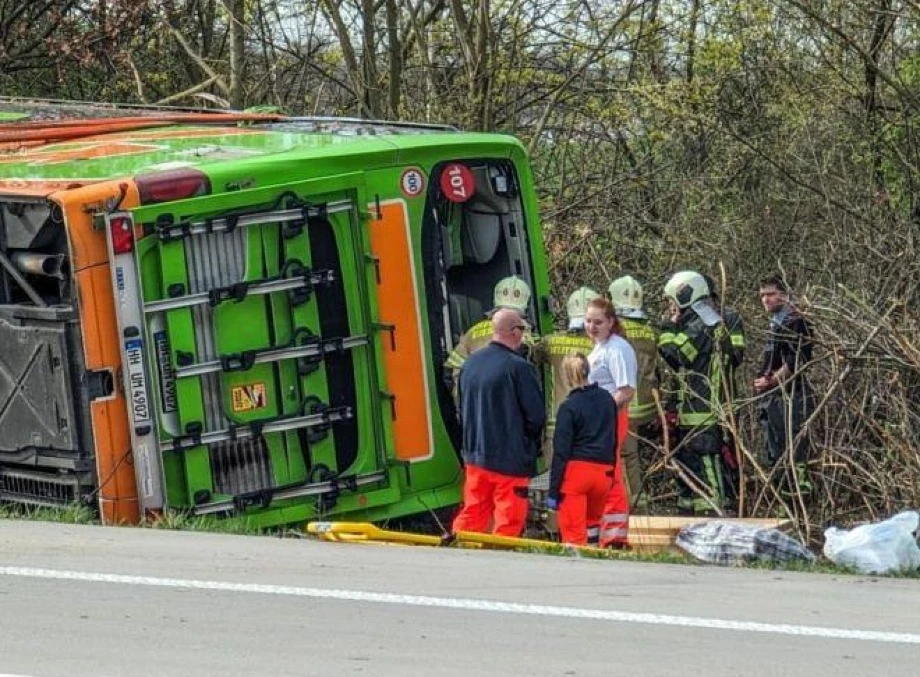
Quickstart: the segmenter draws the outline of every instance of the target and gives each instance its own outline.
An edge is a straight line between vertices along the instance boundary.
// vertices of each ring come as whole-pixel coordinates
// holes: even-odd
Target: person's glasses
[[[516,329],[522,332],[526,331],[527,327],[526,325],[516,325],[512,327],[512,329]]]

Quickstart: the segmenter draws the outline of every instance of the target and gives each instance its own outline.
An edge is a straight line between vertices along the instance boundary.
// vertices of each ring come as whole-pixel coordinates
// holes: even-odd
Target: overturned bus
[[[519,275],[535,289],[530,314],[538,330],[549,327],[548,283],[532,178],[523,147],[513,138],[430,126],[261,115],[144,111],[142,115],[0,124],[0,501],[45,504],[86,502],[97,506],[104,523],[132,523],[172,509],[199,514],[243,514],[257,525],[268,526],[333,515],[376,521],[451,506],[460,500],[459,428],[441,368],[455,341],[490,308],[493,285],[508,274]]]

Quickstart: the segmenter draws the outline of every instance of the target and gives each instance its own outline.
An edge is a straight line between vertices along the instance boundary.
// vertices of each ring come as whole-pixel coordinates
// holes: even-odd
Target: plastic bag
[[[881,522],[863,525],[850,530],[831,527],[825,531],[824,555],[834,563],[853,567],[864,573],[882,573],[909,570],[920,568],[920,550],[914,535],[920,524],[920,515],[915,511],[905,511]]]
[[[722,565],[730,565],[756,561],[766,561],[779,562],[797,560],[813,561],[816,557],[799,542],[775,528],[768,528],[742,522],[730,522],[717,520],[688,525],[681,529],[676,540],[676,545],[693,556],[705,562]]]

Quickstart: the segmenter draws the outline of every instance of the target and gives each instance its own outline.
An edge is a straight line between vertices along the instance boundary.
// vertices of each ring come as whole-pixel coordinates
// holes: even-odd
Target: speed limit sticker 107
[[[417,197],[423,193],[426,183],[425,174],[418,167],[411,167],[402,172],[400,179],[400,188],[403,194],[408,198],[412,198]]]
[[[475,190],[475,180],[471,171],[466,165],[454,162],[447,165],[443,170],[440,177],[440,185],[442,193],[452,202],[459,203],[465,202],[471,198]]]

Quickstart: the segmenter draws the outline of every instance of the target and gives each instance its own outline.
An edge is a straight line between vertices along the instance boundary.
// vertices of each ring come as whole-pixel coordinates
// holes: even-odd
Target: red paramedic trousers
[[[519,538],[525,528],[528,509],[527,491],[529,482],[528,478],[506,475],[468,464],[465,469],[465,479],[463,497],[463,504],[452,525],[453,531],[487,532],[490,520],[495,522],[491,533]]]
[[[600,547],[623,547],[627,546],[629,519],[629,500],[625,482],[623,465],[621,461],[621,450],[628,431],[628,409],[624,408],[618,415],[617,426],[617,438],[615,454],[615,470],[612,486],[606,500],[600,526]]]
[[[605,502],[611,487],[614,468],[610,465],[577,460],[567,462],[560,491],[562,496],[557,515],[557,520],[562,542],[577,545],[598,544],[599,524],[604,511]]]

